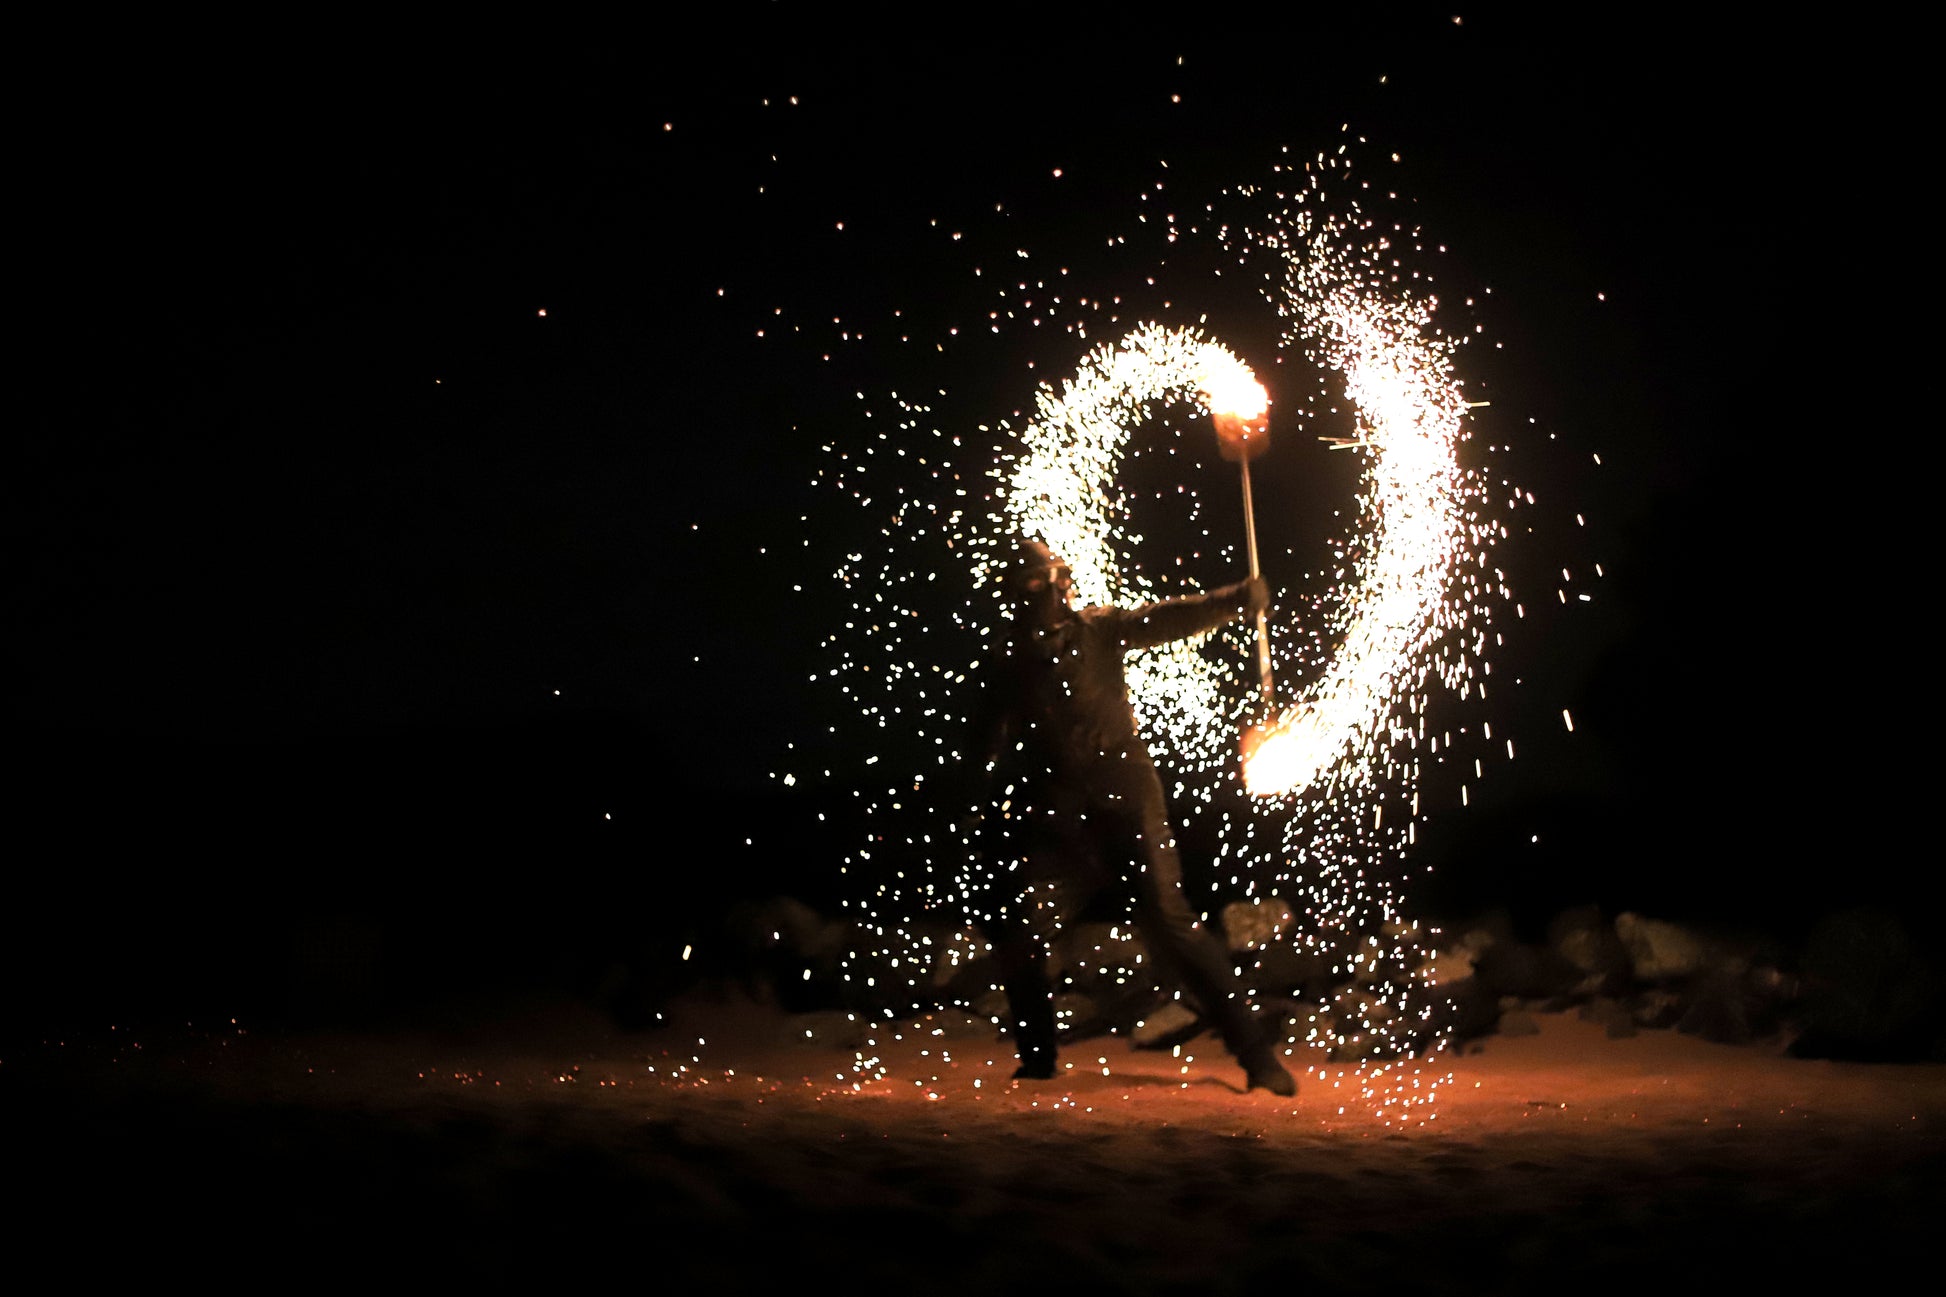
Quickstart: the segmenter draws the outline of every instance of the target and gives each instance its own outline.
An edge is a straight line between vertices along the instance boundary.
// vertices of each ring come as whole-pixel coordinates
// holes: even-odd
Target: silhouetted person
[[[984,819],[984,850],[996,890],[990,913],[981,920],[996,950],[1020,1062],[1016,1078],[1045,1079],[1055,1072],[1055,1020],[1046,966],[1048,941],[1103,888],[1116,882],[1134,892],[1138,925],[1151,955],[1218,1027],[1226,1045],[1247,1071],[1249,1087],[1293,1095],[1296,1083],[1275,1054],[1279,1033],[1248,1004],[1223,944],[1201,923],[1183,894],[1181,868],[1161,783],[1130,706],[1124,655],[1207,631],[1267,604],[1267,590],[1260,577],[1217,590],[1128,609],[1072,606],[1069,566],[1039,541],[1028,540],[1003,581],[1016,616],[995,668],[975,737],[992,780]]]

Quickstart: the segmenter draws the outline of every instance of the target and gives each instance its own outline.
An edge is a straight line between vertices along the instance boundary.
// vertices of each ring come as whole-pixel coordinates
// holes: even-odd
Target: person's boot
[[[1245,1051],[1240,1060],[1246,1072],[1248,1090],[1264,1089],[1282,1097],[1293,1097],[1297,1091],[1297,1082],[1278,1057],[1272,1043],[1262,1043]]]
[[[1056,1056],[1055,1039],[1056,1025],[1052,1002],[1045,980],[1037,976],[1029,976],[1006,986],[1013,1011],[1013,1035],[1020,1063],[1013,1075],[1016,1080],[1045,1080],[1054,1077]]]
[[[1281,1097],[1292,1097],[1297,1091],[1297,1082],[1281,1061],[1280,1050],[1284,1042],[1279,1020],[1282,1015],[1234,1017],[1224,1033],[1225,1043],[1247,1074],[1247,1091],[1263,1089]]]
[[[1055,1067],[1055,1056],[1052,1048],[1038,1049],[1024,1047],[1019,1051],[1020,1063],[1012,1075],[1015,1080],[1044,1080],[1053,1078]]]

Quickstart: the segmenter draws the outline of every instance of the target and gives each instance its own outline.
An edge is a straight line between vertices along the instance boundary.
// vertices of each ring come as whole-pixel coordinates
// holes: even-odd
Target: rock
[[[1099,1034],[1105,1029],[1097,1003],[1091,996],[1064,990],[1053,995],[1058,1042]],[[1011,1023],[1010,1008],[1004,992],[998,988],[989,988],[973,998],[969,1007],[953,1020],[967,1034],[991,1033],[1007,1034]],[[939,1010],[940,1015],[953,1014],[955,1010]]]
[[[1751,1009],[1752,1028],[1759,1038],[1769,1038],[1787,1030],[1789,1010],[1799,995],[1800,979],[1765,961],[1752,967],[1745,973],[1745,989]]]
[[[1331,1012],[1341,1023],[1355,1021],[1378,1027],[1390,1024],[1397,1015],[1394,1006],[1386,1000],[1362,988],[1347,987],[1334,996],[1330,1005]]]
[[[1511,920],[1504,911],[1494,911],[1483,917],[1457,926],[1436,925],[1427,930],[1430,945],[1421,964],[1434,984],[1452,983],[1474,977],[1478,960],[1486,951],[1499,944],[1514,940]]]
[[[1476,978],[1469,976],[1441,984],[1425,993],[1433,1012],[1424,1029],[1427,1035],[1446,1034],[1457,1042],[1492,1033],[1502,1015],[1497,997],[1482,986]]]
[[[1353,1061],[1382,1056],[1393,1056],[1409,1052],[1421,1041],[1408,1032],[1390,1003],[1365,989],[1354,986],[1342,989],[1332,1000],[1328,1014],[1335,1028],[1329,1056],[1335,1060]]]
[[[1685,1006],[1675,1024],[1677,1030],[1721,1044],[1746,1044],[1756,1038],[1741,978],[1725,968],[1716,967],[1696,978],[1687,989]]]
[[[1476,954],[1494,945],[1515,939],[1515,929],[1510,913],[1504,909],[1493,909],[1456,925],[1445,925],[1447,932],[1457,934],[1458,943]]]
[[[1568,995],[1582,981],[1581,970],[1550,948],[1508,939],[1490,946],[1474,959],[1474,977],[1492,994],[1534,1000]]]
[[[869,1005],[898,1012],[912,1006],[973,994],[970,986],[958,996],[942,994],[935,980],[944,952],[952,950],[963,929],[944,923],[915,922],[898,929],[888,928],[881,934],[857,928],[848,944],[856,956],[839,966],[839,1002],[852,1006]],[[791,974],[800,972],[788,957],[777,970],[779,991],[791,986]]]
[[[1353,981],[1363,987],[1375,987],[1383,983],[1397,983],[1404,971],[1401,961],[1402,951],[1399,946],[1383,940],[1378,935],[1367,935],[1359,940],[1354,948],[1353,969]]]
[[[1290,906],[1280,899],[1272,898],[1233,902],[1223,907],[1219,917],[1228,949],[1235,955],[1250,951],[1261,951],[1285,944],[1285,935],[1293,930],[1297,918]]]
[[[773,896],[762,901],[735,907],[727,918],[728,935],[750,950],[771,949],[807,961],[835,960],[843,956],[847,924],[828,919],[810,906],[789,896]]]
[[[1708,943],[1693,931],[1673,923],[1651,919],[1626,911],[1616,917],[1614,928],[1627,953],[1633,978],[1641,983],[1665,983],[1695,976],[1703,970],[1711,955]]]
[[[1384,1047],[1384,1042],[1375,1034],[1363,1031],[1355,1031],[1348,1035],[1340,1035],[1327,1056],[1333,1061],[1354,1062],[1390,1054]]]
[[[1538,1035],[1540,1030],[1539,1024],[1534,1015],[1522,1009],[1514,1009],[1502,1013],[1499,1019],[1498,1031],[1502,1036],[1515,1037]]]
[[[1130,923],[1091,922],[1076,925],[1063,932],[1053,949],[1050,972],[1058,983],[1082,992],[1120,998],[1128,994],[1128,987],[1140,985],[1145,995],[1154,989],[1152,966],[1145,944]]]
[[[1421,947],[1435,934],[1434,929],[1417,919],[1391,918],[1380,924],[1380,933],[1394,944],[1409,947]]]
[[[1476,955],[1462,944],[1446,948],[1439,948],[1428,953],[1418,971],[1423,981],[1432,986],[1447,986],[1474,981]]]
[[[1675,990],[1665,986],[1639,989],[1624,1002],[1633,1020],[1640,1028],[1657,1029],[1673,1027],[1686,1009],[1685,999]]]
[[[1638,1034],[1638,1026],[1628,1006],[1619,1000],[1606,997],[1598,997],[1589,1000],[1578,1009],[1577,1016],[1583,1020],[1595,1023],[1603,1027],[1606,1036],[1611,1039],[1629,1038]]]
[[[1103,1021],[1098,1004],[1093,997],[1075,992],[1065,992],[1054,995],[1054,1003],[1057,1039],[1073,1040],[1100,1034],[1110,1025]]]
[[[993,1040],[997,1031],[990,1019],[958,1007],[946,1007],[921,1014],[914,1023],[922,1032],[946,1041]]]
[[[1816,927],[1806,942],[1801,963],[1802,993],[1796,1010],[1801,1031],[1790,1048],[1798,1056],[1880,1061],[1915,1060],[1935,1057],[1942,1038],[1942,990],[1937,971],[1920,955],[1902,921],[1889,911],[1865,906],[1829,916]]]
[[[1629,953],[1613,925],[1602,914],[1598,906],[1588,905],[1564,910],[1550,922],[1547,933],[1547,946],[1584,974],[1579,990],[1585,994],[1615,993],[1623,989],[1633,973]]]
[[[752,995],[795,1012],[829,1008],[846,1001],[843,958],[850,945],[851,925],[828,918],[802,902],[787,896],[775,896],[733,908],[725,917],[725,930],[735,967]]]
[[[1331,971],[1335,960],[1318,934],[1299,929],[1292,908],[1275,897],[1260,900],[1232,902],[1219,915],[1226,945],[1252,999],[1290,997],[1302,994],[1323,994],[1341,979]]]
[[[858,1015],[841,1010],[823,1010],[786,1016],[780,1028],[782,1041],[794,1044],[810,1044],[837,1049],[858,1049],[866,1044],[869,1032],[865,1021]]]
[[[1341,984],[1343,977],[1333,968],[1336,962],[1331,951],[1324,944],[1297,939],[1262,953],[1257,967],[1253,970],[1255,987],[1264,995],[1284,995],[1296,998],[1325,999]]]
[[[1239,952],[1234,957],[1248,995],[1255,1001],[1296,998],[1308,994],[1321,994],[1335,986],[1339,979],[1330,972],[1330,963],[1322,954],[1301,949],[1294,943],[1284,943],[1262,950]]]
[[[1167,1049],[1193,1038],[1209,1028],[1207,1022],[1178,1000],[1170,999],[1164,1001],[1137,1023],[1130,1034],[1133,1045],[1143,1049]]]
[[[935,949],[931,978],[934,987],[947,993],[947,998],[973,994],[976,987],[983,987],[991,980],[987,961],[992,949],[978,929],[969,925],[954,932],[939,943]]]

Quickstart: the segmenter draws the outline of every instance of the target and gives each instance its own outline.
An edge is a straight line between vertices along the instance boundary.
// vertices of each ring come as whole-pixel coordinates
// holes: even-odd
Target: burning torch
[[[1265,388],[1245,370],[1210,384],[1208,395],[1221,458],[1240,464],[1249,574],[1253,578],[1260,577],[1249,462],[1268,448],[1268,397]],[[1273,705],[1273,681],[1265,610],[1259,609],[1256,615],[1259,674],[1266,720]]]
[[[1211,378],[1206,387],[1221,457],[1240,466],[1250,577],[1260,577],[1249,462],[1268,448],[1269,402],[1265,388],[1243,367],[1237,371]],[[1262,708],[1260,719],[1246,727],[1240,739],[1244,784],[1251,792],[1269,795],[1279,789],[1276,775],[1266,782],[1259,757],[1266,752],[1266,740],[1279,739],[1284,731],[1274,731],[1274,690],[1265,610],[1257,610],[1256,625]],[[1268,747],[1282,753],[1291,746],[1289,742],[1270,742]],[[1272,759],[1270,766],[1277,769],[1281,763]]]

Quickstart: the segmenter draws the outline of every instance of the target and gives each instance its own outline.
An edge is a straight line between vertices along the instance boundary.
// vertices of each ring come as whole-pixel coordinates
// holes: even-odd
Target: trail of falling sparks
[[[1441,1077],[1426,1069],[1444,1047],[1428,932],[1404,913],[1399,860],[1416,839],[1421,761],[1453,737],[1427,733],[1428,681],[1484,702],[1490,601],[1512,597],[1487,555],[1507,529],[1484,511],[1484,482],[1460,462],[1467,404],[1453,368],[1454,345],[1434,324],[1435,301],[1399,288],[1398,251],[1368,218],[1325,214],[1316,182],[1334,164],[1321,159],[1305,193],[1233,192],[1261,205],[1253,226],[1221,225],[1212,236],[1241,262],[1268,260],[1259,291],[1281,321],[1279,341],[1337,377],[1357,416],[1357,435],[1343,442],[1363,463],[1357,514],[1334,585],[1273,627],[1281,673],[1304,684],[1269,726],[1249,765],[1249,797],[1236,801],[1236,734],[1257,703],[1235,629],[1141,654],[1128,664],[1132,701],[1160,765],[1177,776],[1176,793],[1219,814],[1216,883],[1232,897],[1224,926],[1261,929],[1237,956],[1250,989],[1298,1001],[1286,1045],[1296,1057],[1355,1063],[1362,1099],[1389,1123],[1429,1120]],[[952,771],[983,648],[1008,615],[995,592],[997,568],[1022,533],[1040,536],[1072,563],[1077,603],[1134,603],[1172,592],[1141,566],[1119,468],[1133,436],[1175,408],[1206,415],[1210,389],[1248,366],[1201,330],[1148,323],[1089,353],[1059,390],[1042,385],[1031,421],[978,426],[1008,449],[983,500],[952,462],[962,437],[920,427],[932,408],[906,397],[894,454],[925,469],[918,488],[869,478],[876,448],[827,448],[839,460],[828,478],[869,506],[892,506],[874,546],[852,553],[836,575],[854,592],[854,616],[828,643],[842,658],[830,674],[868,720],[925,754],[868,808],[878,829],[845,865],[864,884],[846,976],[888,1034],[913,1006],[957,1002],[1000,1021],[998,992],[980,973],[979,904],[992,890],[970,838],[966,803],[926,785]],[[1100,946],[1083,953],[1103,986],[1157,988],[1142,956]],[[921,608],[957,568],[969,593],[943,618]],[[860,1082],[887,1075],[874,1044],[857,1052]],[[1194,485],[1177,487],[1192,515],[1203,507]]]
[[[983,585],[997,579],[992,565],[1007,561],[1013,536],[1039,536],[1071,563],[1077,604],[1137,604],[1167,595],[1118,551],[1126,530],[1126,502],[1115,489],[1117,468],[1131,431],[1149,420],[1162,403],[1201,401],[1207,414],[1207,392],[1246,366],[1226,348],[1192,329],[1176,330],[1150,324],[1132,331],[1119,345],[1099,347],[1086,358],[1058,396],[1046,386],[1038,393],[1036,419],[1021,435],[1022,451],[1001,498],[1003,526],[974,564],[974,578]],[[1223,697],[1234,655],[1219,657],[1203,652],[1206,636],[1141,653],[1128,663],[1131,698],[1144,733],[1212,772],[1231,747],[1233,706]]]
[[[1471,604],[1453,601],[1451,586],[1468,551],[1492,542],[1494,532],[1469,524],[1468,508],[1484,493],[1456,461],[1466,405],[1450,364],[1450,349],[1430,333],[1430,305],[1369,296],[1345,270],[1340,250],[1325,236],[1311,240],[1309,257],[1293,261],[1282,293],[1293,324],[1287,341],[1317,338],[1326,363],[1344,376],[1345,391],[1362,419],[1357,447],[1368,456],[1360,505],[1366,538],[1358,571],[1341,598],[1348,624],[1341,644],[1299,705],[1285,711],[1269,729],[1246,772],[1253,793],[1298,793],[1322,779],[1370,780],[1378,774],[1385,753],[1406,737],[1417,686],[1434,666],[1465,674],[1464,663],[1432,655],[1444,634],[1459,625]]]

